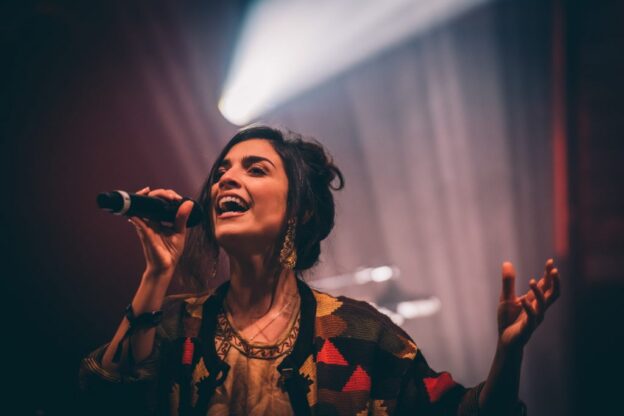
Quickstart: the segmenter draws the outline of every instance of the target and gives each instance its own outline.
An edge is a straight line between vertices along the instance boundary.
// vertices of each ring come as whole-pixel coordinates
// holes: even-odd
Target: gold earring
[[[294,218],[288,219],[288,225],[284,240],[282,247],[280,251],[280,264],[285,268],[294,269],[297,261],[297,254],[295,246],[295,227],[296,223]]]

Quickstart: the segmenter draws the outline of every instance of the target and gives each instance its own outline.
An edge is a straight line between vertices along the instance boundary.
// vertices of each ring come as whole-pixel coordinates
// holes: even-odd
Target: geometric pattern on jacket
[[[416,345],[406,333],[368,303],[344,297],[335,297],[313,289],[298,279],[301,308],[299,333],[291,352],[279,366],[281,384],[287,392],[295,415],[389,415],[393,414],[466,416],[478,414],[478,396],[482,384],[468,390],[455,382],[448,372],[437,373],[430,368]],[[82,360],[80,380],[87,399],[96,406],[87,408],[93,414],[119,414],[206,415],[213,392],[227,377],[229,367],[216,350],[214,341],[218,315],[221,311],[228,284],[226,282],[209,295],[199,297],[169,296],[163,307],[164,317],[158,331],[152,354],[142,362],[124,370],[121,374],[111,374],[100,366],[106,344]],[[194,343],[194,352],[191,365],[181,365],[184,341]]]

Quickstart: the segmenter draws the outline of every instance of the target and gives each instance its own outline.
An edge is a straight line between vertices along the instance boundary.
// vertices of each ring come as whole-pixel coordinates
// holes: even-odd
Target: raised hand
[[[146,263],[146,274],[153,275],[172,275],[184,248],[186,233],[186,223],[193,206],[192,201],[186,201],[179,207],[174,224],[167,225],[135,217],[128,219],[135,227],[141,242]],[[146,195],[167,200],[181,200],[182,196],[171,190],[160,189],[152,190],[147,187],[137,192],[138,195]]]
[[[193,207],[193,201],[185,201],[179,207],[173,224],[163,224],[133,216],[129,220],[135,227],[141,243],[146,263],[146,269],[142,276],[140,285],[131,303],[133,313],[138,316],[144,313],[156,311],[160,309],[174,273],[175,268],[183,251],[186,237],[186,224]],[[116,372],[128,364],[128,351],[132,349],[132,356],[135,363],[140,362],[149,356],[153,348],[155,336],[155,328],[141,329],[132,334],[132,338],[128,342],[127,335],[130,327],[128,320],[124,317],[102,358],[102,365],[107,371]],[[152,191],[147,187],[137,192],[137,194],[158,197],[169,201],[183,199],[180,195],[171,190],[158,189]]]
[[[515,296],[515,271],[513,266],[509,261],[502,264],[502,288],[498,310],[498,318],[499,340],[503,347],[521,348],[526,344],[537,327],[543,320],[547,309],[551,306],[558,297],[560,292],[560,280],[558,271],[554,266],[554,260],[550,259],[546,262],[544,274],[540,280],[531,279],[529,283],[530,288],[527,293],[519,297]]]

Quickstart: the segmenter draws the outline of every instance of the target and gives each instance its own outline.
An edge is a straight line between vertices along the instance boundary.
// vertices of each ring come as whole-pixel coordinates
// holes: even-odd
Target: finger
[[[551,273],[554,266],[554,262],[553,259],[548,259],[545,264],[544,274],[537,283],[537,287],[545,294],[552,286],[552,278]],[[528,299],[531,303],[534,299],[535,301],[535,296],[530,289],[527,293]]]
[[[170,189],[166,190],[174,197],[178,200],[183,198],[182,196],[175,191]]]
[[[559,297],[560,293],[560,276],[557,268],[553,268],[551,272],[552,280],[552,288],[550,293],[547,297],[547,304],[549,305],[551,304]]]
[[[178,200],[182,199],[182,197],[174,191],[169,189],[158,189],[151,191],[148,195],[152,197],[157,197],[162,198],[168,200]]]
[[[527,322],[528,326],[531,331],[535,328],[537,321],[537,314],[535,310],[531,305],[529,301],[524,297],[521,300],[521,302],[522,306],[526,313],[527,317]]]
[[[542,322],[546,307],[546,303],[544,294],[540,288],[539,288],[535,279],[531,279],[529,284],[533,294],[536,301],[536,306],[535,308],[537,316],[537,322]]]
[[[142,219],[138,217],[130,217],[128,221],[132,223],[137,229],[137,231],[141,240],[144,244],[152,244],[158,238],[158,234],[162,234],[166,232],[160,225],[151,221]]]
[[[129,224],[130,222],[134,227],[136,231],[139,238],[144,245],[145,241],[145,229],[147,229],[148,228],[144,221],[136,217],[132,217],[128,218],[128,220]]]
[[[539,283],[540,288],[544,290],[545,291],[549,289],[552,285],[551,272],[554,267],[554,260],[551,258],[546,261],[544,273],[542,278]]]
[[[192,210],[194,206],[194,201],[187,200],[181,204],[176,214],[174,225],[174,232],[181,233],[185,232],[188,219],[190,217]]]
[[[158,223],[153,221],[146,217],[131,216],[133,217],[129,217],[129,221],[134,224],[139,226],[146,231],[149,230],[153,232],[158,232],[160,231],[160,227]]]
[[[137,229],[139,231],[144,235],[151,231],[152,231],[152,226],[145,220],[138,217],[130,217],[129,216],[128,221],[134,225]]]
[[[147,224],[143,220],[138,217],[129,217],[128,220],[131,224],[137,228],[141,229],[143,228],[147,228]]]
[[[504,262],[502,265],[502,284],[501,301],[514,301],[516,297],[515,294],[515,271],[513,266],[511,262]]]
[[[148,264],[153,261],[154,245],[154,239],[156,235],[152,229],[141,219],[136,217],[132,217],[127,220],[133,224],[135,228],[141,244],[143,255],[145,259]]]
[[[141,195],[145,195],[149,193],[150,189],[149,185],[148,187],[145,187],[135,192],[135,194]]]

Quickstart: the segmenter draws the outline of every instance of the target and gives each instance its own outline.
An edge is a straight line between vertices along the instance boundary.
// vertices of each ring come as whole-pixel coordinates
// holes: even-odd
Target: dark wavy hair
[[[189,230],[185,249],[178,267],[183,281],[197,288],[203,288],[208,283],[206,277],[213,273],[219,250],[214,233],[214,226],[210,213],[212,208],[211,191],[219,167],[230,149],[237,144],[252,139],[261,139],[269,141],[282,160],[288,180],[288,189],[286,219],[296,218],[295,247],[297,252],[296,273],[309,269],[317,263],[320,255],[320,242],[328,236],[334,225],[335,205],[332,191],[339,190],[344,187],[343,175],[323,146],[317,141],[293,132],[262,125],[255,125],[243,129],[233,136],[220,153],[213,165],[208,176],[203,185],[198,201],[206,212],[201,226]]]

